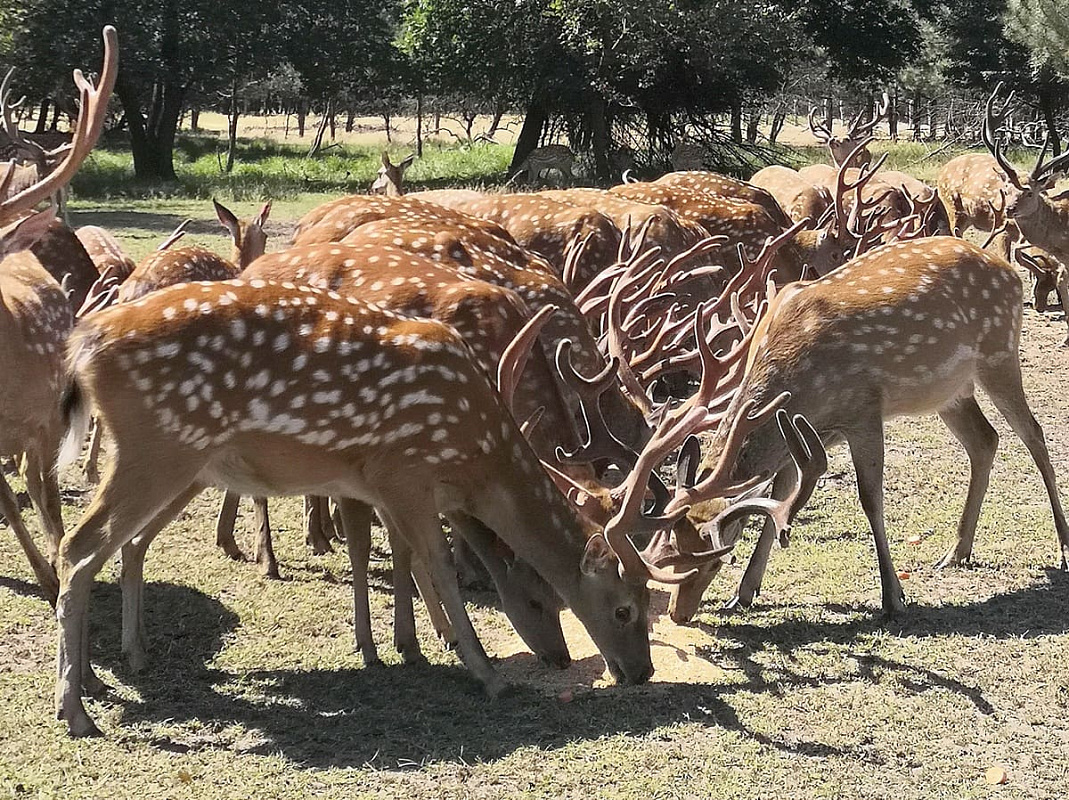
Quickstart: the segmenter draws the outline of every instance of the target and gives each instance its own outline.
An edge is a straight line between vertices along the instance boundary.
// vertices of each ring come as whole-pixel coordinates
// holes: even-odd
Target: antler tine
[[[569,243],[566,250],[562,275],[563,282],[568,288],[573,290],[577,287],[575,283],[580,262],[585,254],[593,233],[589,233],[584,237],[573,238]]]
[[[995,133],[1006,117],[1015,92],[1010,92],[1000,110],[996,112],[994,108],[994,104],[1003,86],[1003,82],[999,82],[986,102],[984,122],[982,128],[982,138],[986,147],[992,154],[1009,181],[1019,190],[1024,190],[1016,170],[1007,160],[1003,151],[1002,144],[996,140]]]
[[[616,437],[610,429],[600,406],[600,398],[612,385],[615,380],[619,362],[616,356],[612,358],[604,370],[592,378],[583,377],[576,369],[572,360],[572,341],[565,339],[559,342],[555,355],[557,370],[561,377],[580,396],[580,406],[586,428],[586,441],[570,452],[558,447],[556,453],[557,459],[563,464],[574,464],[589,463],[603,459],[621,468],[630,469],[637,461],[640,455]]]
[[[192,223],[192,219],[186,219],[176,227],[172,233],[156,247],[156,251],[163,251],[169,248],[185,235],[187,227]]]
[[[781,501],[762,497],[746,498],[732,504],[713,519],[712,529],[718,531],[731,522],[756,513],[766,517],[774,523],[782,546],[786,546],[789,541],[790,528],[794,518],[811,496],[821,477],[827,470],[827,455],[819,436],[804,416],[798,414],[791,420],[785,410],[779,409],[776,414],[777,423],[797,471],[797,479],[794,487],[788,497]]]
[[[867,113],[868,109],[863,108],[852,121],[847,134],[847,138],[851,139],[861,136],[868,136],[882,118],[886,115],[889,108],[889,97],[886,91],[882,95],[882,100],[875,106],[871,119],[863,122],[864,116]]]
[[[559,310],[557,306],[551,304],[543,307],[524,325],[504,350],[499,360],[497,376],[498,389],[506,408],[513,412],[513,398],[521,375],[528,361],[535,343],[545,324]]]
[[[809,126],[812,133],[817,140],[824,144],[828,143],[832,137],[832,133],[828,128],[823,121],[817,123],[815,116],[819,107],[812,107],[809,112],[808,117]]]
[[[1069,162],[1069,151],[1054,158],[1044,166],[1043,160],[1051,139],[1051,131],[1048,129],[1045,136],[1043,146],[1040,150],[1030,178],[1034,181],[1040,181],[1053,176],[1066,162]]]
[[[32,208],[67,184],[95,144],[103,128],[107,106],[116,79],[118,62],[117,32],[110,24],[103,29],[104,51],[104,63],[96,90],[86,79],[80,70],[75,70],[73,78],[81,93],[81,107],[73,139],[74,146],[64,160],[48,177],[19,193],[0,202],[0,220],[21,211]]]

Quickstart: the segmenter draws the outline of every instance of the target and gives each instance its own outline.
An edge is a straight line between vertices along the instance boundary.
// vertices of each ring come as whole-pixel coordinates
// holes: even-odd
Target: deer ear
[[[227,208],[213,198],[212,201],[219,221],[222,226],[229,231],[236,242],[240,237],[240,226],[237,217]]]
[[[414,162],[416,155],[412,154],[407,157],[396,166],[403,171],[409,167]]]
[[[581,560],[580,567],[582,573],[589,576],[608,570],[616,570],[617,559],[615,554],[603,535],[599,533],[589,537]]]
[[[262,207],[259,213],[253,221],[255,225],[262,228],[269,216],[272,206],[272,201],[268,200]]]
[[[47,210],[32,214],[4,228],[0,228],[0,257],[31,248],[45,234],[55,218],[55,209],[52,207]]]
[[[387,168],[392,168],[393,166],[386,151],[382,151],[381,156],[381,161],[383,166]]]

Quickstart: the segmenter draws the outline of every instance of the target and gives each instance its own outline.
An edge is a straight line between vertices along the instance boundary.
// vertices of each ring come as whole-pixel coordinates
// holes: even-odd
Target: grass
[[[485,701],[454,655],[441,650],[420,607],[418,621],[427,664],[403,667],[389,646],[392,609],[388,553],[380,537],[372,574],[372,611],[384,666],[364,670],[352,649],[350,578],[344,553],[313,557],[302,544],[300,502],[284,499],[271,505],[283,581],[266,581],[253,564],[229,562],[211,543],[217,493],[203,494],[154,544],[148,559],[146,601],[151,664],[142,675],[129,672],[119,654],[119,596],[111,567],[98,576],[91,618],[94,658],[114,693],[87,706],[107,735],[97,741],[70,741],[52,715],[54,621],[12,536],[0,536],[0,797],[131,798],[325,797],[574,798],[1062,798],[1069,783],[1069,578],[1055,570],[1054,534],[1042,486],[1025,450],[993,414],[1003,440],[979,526],[974,567],[937,572],[930,566],[951,543],[968,476],[962,452],[936,418],[896,421],[888,424],[887,517],[893,555],[912,605],[900,620],[882,619],[874,557],[845,452],[835,450],[828,475],[795,528],[789,550],[774,552],[757,609],[733,616],[718,611],[739,580],[753,537],[740,547],[740,562],[715,581],[694,624],[684,628],[659,619],[653,633],[658,674],[643,688],[603,687],[597,655],[568,627],[576,665],[561,673],[542,668],[524,651],[487,594],[468,595],[474,625],[515,689],[499,701]],[[82,192],[75,204],[76,224],[94,220],[115,230],[132,251],[146,251],[184,216],[198,220],[191,238],[221,249],[205,200],[107,191],[107,199]],[[1069,481],[1069,405],[1062,388],[1069,352],[1057,349],[1065,324],[1027,311],[1024,337],[1026,387],[1047,433],[1056,473]],[[292,220],[329,195],[296,193],[275,202],[273,244],[278,246]],[[74,469],[63,475],[65,522],[73,526],[93,491]],[[983,770],[999,763],[1011,776],[1005,786],[987,786]],[[898,164],[917,164],[923,150],[899,145]],[[238,213],[252,213],[260,196],[237,200]],[[215,157],[203,151],[190,164]]]

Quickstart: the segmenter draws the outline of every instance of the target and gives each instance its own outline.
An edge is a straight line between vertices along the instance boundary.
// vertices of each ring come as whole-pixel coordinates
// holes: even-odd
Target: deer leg
[[[269,519],[267,499],[263,497],[255,497],[253,501],[255,514],[256,536],[254,554],[255,561],[261,566],[264,575],[269,578],[280,579],[278,563],[273,550],[272,536]]]
[[[324,538],[324,544],[326,548],[326,552],[332,552],[332,547],[331,542],[339,538],[337,532],[334,519],[330,508],[331,498],[326,496],[317,496],[316,498],[320,505],[321,509],[320,513],[321,527]]]
[[[760,594],[761,585],[767,566],[773,544],[776,538],[776,527],[771,521],[765,520],[757,543],[741,580],[735,596],[726,606],[730,609],[751,607],[755,598]],[[772,498],[781,501],[788,497],[797,479],[797,468],[792,464],[779,471],[774,478],[772,490]]]
[[[1055,278],[1055,290],[1060,302],[1062,313],[1069,328],[1069,266],[1059,264]],[[1062,344],[1062,347],[1069,347],[1069,330],[1065,339]]]
[[[314,555],[323,555],[334,551],[324,531],[324,522],[323,517],[325,510],[322,497],[309,495],[304,497],[306,542],[312,548]]]
[[[1061,552],[1061,569],[1069,572],[1069,529],[1059,495],[1054,471],[1045,442],[1042,428],[1030,410],[1022,385],[1019,363],[1015,358],[990,365],[985,364],[980,370],[980,383],[996,407],[1027,448],[1041,475],[1050,501]]]
[[[394,593],[394,644],[396,649],[402,656],[403,662],[407,664],[416,663],[423,659],[415,628],[413,601],[415,588],[412,581],[411,569],[412,553],[408,542],[400,535],[393,520],[385,519],[392,554]]]
[[[64,533],[62,515],[60,491],[54,463],[47,463],[41,453],[54,453],[58,451],[58,442],[53,446],[46,445],[41,451],[28,450],[25,455],[25,477],[28,492],[41,520],[48,537],[47,556],[50,562],[54,560]]]
[[[28,558],[32,570],[43,592],[51,605],[55,607],[59,589],[59,582],[54,567],[36,545],[22,518],[17,499],[2,472],[0,472],[0,510],[15,534],[17,540]]]
[[[146,646],[147,638],[145,630],[143,597],[144,591],[144,563],[149,546],[163,528],[176,518],[201,489],[200,485],[193,485],[177,497],[149,521],[132,540],[122,545],[121,551],[122,565],[119,581],[122,598],[122,651],[126,655],[130,670],[136,673],[143,670],[146,663]]]
[[[216,529],[216,543],[229,558],[240,561],[244,560],[244,556],[237,544],[234,537],[234,531],[238,506],[241,496],[233,491],[227,490],[224,495],[217,520]]]
[[[416,558],[411,561],[411,574],[418,592],[426,607],[428,615],[437,634],[447,649],[451,649],[457,645],[456,635],[449,619],[442,607],[442,602],[436,590],[430,573],[422,560]]]
[[[438,516],[433,509],[426,511],[417,510],[397,519],[400,534],[416,548],[416,555],[428,565],[435,587],[440,595],[446,611],[456,630],[458,654],[465,665],[483,685],[486,692],[492,697],[499,695],[506,687],[506,683],[496,671],[481,644],[468,616],[458,585],[450,551],[442,532]]]
[[[368,583],[367,578],[371,547],[372,507],[364,503],[346,498],[338,498],[337,505],[344,534],[352,572],[352,584],[354,611],[354,628],[356,647],[360,652],[365,666],[380,663],[371,626]]]
[[[99,460],[102,447],[103,431],[103,427],[98,420],[94,420],[90,443],[85,462],[84,471],[87,481],[94,484],[99,483],[100,478],[99,469]]]
[[[59,627],[59,643],[57,657],[56,708],[58,718],[66,720],[71,736],[99,735],[99,730],[86,713],[81,697],[89,660],[89,641],[86,627],[91,587],[95,576],[111,556],[136,536],[164,508],[168,506],[191,485],[200,465],[187,464],[167,474],[167,462],[161,463],[154,480],[147,483],[142,480],[142,463],[132,464],[128,467],[120,461],[121,451],[117,451],[116,460],[112,462],[94,499],[76,527],[62,541],[57,561],[60,580],[60,590],[56,610]]]
[[[857,478],[859,498],[872,530],[877,556],[881,584],[883,609],[889,616],[905,611],[904,595],[892,561],[884,524],[883,491],[884,448],[882,419],[874,417],[867,426],[857,428],[846,435]]]
[[[970,481],[964,510],[958,526],[956,543],[936,564],[937,569],[957,565],[968,561],[971,557],[976,527],[983,499],[989,484],[990,473],[998,443],[998,434],[983,414],[974,397],[970,396],[957,401],[939,411],[939,415],[967,452],[970,463]]]

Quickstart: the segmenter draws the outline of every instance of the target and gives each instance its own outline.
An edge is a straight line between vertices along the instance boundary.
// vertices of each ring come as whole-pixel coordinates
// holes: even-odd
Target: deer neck
[[[545,472],[518,430],[510,430],[501,448],[502,457],[498,459],[486,482],[473,488],[463,502],[463,510],[486,525],[522,559],[533,566],[561,595],[571,606],[580,577],[579,567],[587,540],[587,534],[579,517]]]
[[[1033,213],[1014,217],[1021,234],[1030,242],[1054,254],[1064,262],[1069,255],[1069,201],[1053,201],[1045,195],[1040,195],[1038,206]]]

